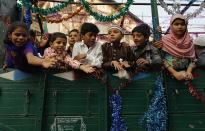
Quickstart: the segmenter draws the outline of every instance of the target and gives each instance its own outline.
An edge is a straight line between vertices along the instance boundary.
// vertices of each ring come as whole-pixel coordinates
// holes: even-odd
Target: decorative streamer
[[[158,0],[162,8],[164,8],[165,11],[169,14],[173,15],[177,13],[181,13],[179,11],[180,5],[177,3],[174,4],[173,9],[170,9],[166,3],[162,0]],[[186,17],[187,19],[191,19],[195,17],[201,13],[205,7],[205,1],[201,2],[201,3],[198,9],[197,9],[192,13],[187,14]],[[189,2],[194,2],[197,0],[192,0]],[[190,4],[187,8],[192,5]]]
[[[24,20],[26,24],[28,29],[30,29],[30,26],[32,23],[31,13],[29,8],[27,8],[26,11],[24,18]]]
[[[109,97],[110,106],[112,110],[112,125],[110,131],[126,131],[127,129],[127,128],[124,123],[124,121],[121,117],[121,111],[122,107],[121,104],[122,102],[121,97],[118,92],[117,90],[114,95],[113,93],[113,95]]]
[[[162,72],[157,78],[156,83],[155,81],[154,95],[152,99],[151,98],[151,103],[148,108],[148,110],[144,115],[140,121],[140,123],[141,125],[146,124],[146,127],[148,131],[165,131],[167,127],[167,112],[166,101],[165,90],[163,86],[163,81]]]
[[[63,21],[66,21],[71,18],[80,13],[80,11],[84,8],[82,6],[73,13],[68,16],[61,18],[63,17],[59,14],[50,15],[46,17],[45,16],[45,20],[49,23],[59,23]]]
[[[32,9],[30,10],[34,13],[38,13],[42,15],[46,15],[47,16],[48,14],[52,14],[57,12],[61,10],[66,7],[66,6],[72,2],[74,2],[74,0],[69,0],[63,3],[61,3],[51,8],[45,9],[40,8],[32,6],[32,4],[27,1],[29,0],[18,0],[17,4],[19,8],[20,6],[20,9],[22,5],[23,6],[27,8]]]
[[[205,106],[205,100],[202,94],[198,91],[197,90],[194,86],[191,81],[186,81],[188,82],[185,82],[186,87],[187,86],[189,93],[199,101]]]
[[[106,16],[103,15],[93,11],[90,6],[88,2],[84,0],[80,0],[81,2],[81,3],[87,12],[97,20],[100,21],[105,22],[112,21],[118,19],[122,16],[125,15],[128,10],[130,6],[133,2],[133,0],[127,0],[126,5],[125,3],[125,7],[122,8],[118,13],[114,15]]]

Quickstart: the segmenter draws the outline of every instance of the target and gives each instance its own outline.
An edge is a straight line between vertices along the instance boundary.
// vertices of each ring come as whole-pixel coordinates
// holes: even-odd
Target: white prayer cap
[[[200,36],[196,38],[193,40],[194,45],[203,46],[205,46],[205,36]]]
[[[117,29],[123,34],[124,34],[123,30],[120,26],[116,25],[113,25],[109,27],[108,30],[108,31],[112,29]]]

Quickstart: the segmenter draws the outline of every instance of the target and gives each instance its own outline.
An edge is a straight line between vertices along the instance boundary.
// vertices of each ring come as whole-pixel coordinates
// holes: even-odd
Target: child
[[[194,44],[195,50],[197,58],[196,65],[198,67],[205,67],[205,37],[200,36],[198,37],[196,39],[195,38],[193,42]]]
[[[127,43],[121,42],[121,40],[123,37],[124,36],[123,31],[121,27],[116,25],[112,25],[114,26],[109,27],[108,32],[108,37],[110,41],[111,42],[104,43],[102,47],[103,57],[103,62],[102,67],[106,69],[117,70],[122,70],[128,68],[133,65],[133,58],[132,53],[130,47]]]
[[[39,53],[42,55],[44,55],[44,50],[49,47],[50,37],[51,39],[51,34],[47,33],[45,33],[41,38],[39,43],[38,46]]]
[[[165,68],[178,80],[191,80],[193,79],[192,72],[193,69],[195,64],[194,65],[195,56],[194,45],[193,47],[192,39],[188,33],[187,29],[187,25],[188,23],[186,19],[183,15],[179,14],[175,14],[177,15],[172,16],[170,23],[170,33],[162,37],[162,44],[163,42],[162,50],[165,51],[165,55],[164,62]]]
[[[68,34],[68,43],[69,41],[68,45],[67,49],[66,49],[69,55],[72,56],[72,53],[73,47],[75,43],[80,41],[80,32],[76,29],[71,30]]]
[[[88,64],[92,66],[100,68],[102,63],[102,53],[101,44],[97,42],[96,41],[96,37],[99,32],[99,30],[97,26],[91,23],[86,23],[82,24],[80,32],[82,40],[83,41],[79,42],[75,43],[75,44],[73,48],[72,57],[73,58],[80,61],[81,63]]]
[[[30,71],[36,71],[32,68],[37,68],[35,67],[34,66],[42,66],[42,67],[47,68],[52,67],[55,62],[55,59],[47,57],[47,58],[42,59],[38,57],[37,58],[37,53],[34,48],[32,44],[29,39],[29,32],[25,24],[17,22],[12,24],[9,27],[5,38],[4,41],[6,48],[6,52],[5,67],[21,69],[21,70]],[[30,65],[34,65],[33,67]]]
[[[46,48],[44,52],[44,57],[49,56],[56,56],[54,57],[58,60],[57,61],[54,67],[54,68],[65,69],[67,69],[70,65],[73,68],[82,70],[87,73],[90,73],[94,71],[94,68],[93,68],[88,65],[81,65],[77,60],[73,60],[67,53],[65,49],[66,44],[67,42],[67,38],[65,34],[58,32],[56,32],[52,34],[50,41],[50,47]]]
[[[152,45],[153,44],[149,42],[150,31],[150,27],[146,24],[142,24],[140,25],[135,27],[132,31],[133,40],[135,44],[135,46],[131,47],[133,53],[135,58],[136,66],[145,69],[153,69],[154,67],[158,67],[162,64],[162,60],[159,52],[157,48]]]

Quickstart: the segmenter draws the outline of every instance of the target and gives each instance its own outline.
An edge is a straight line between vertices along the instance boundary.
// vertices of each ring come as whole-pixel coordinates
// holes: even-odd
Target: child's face
[[[146,37],[141,33],[137,32],[133,32],[132,34],[133,38],[133,40],[136,46],[138,46],[144,44],[145,41],[149,39],[148,38],[144,38]]]
[[[123,36],[123,34],[121,33],[122,32],[117,29],[113,28],[114,29],[110,29],[108,32],[108,37],[111,43],[112,42],[120,42]]]
[[[176,19],[172,24],[172,30],[174,34],[178,37],[183,37],[184,33],[185,34],[187,27],[185,21],[181,19]]]
[[[71,32],[69,35],[68,40],[70,45],[74,45],[76,42],[80,40],[80,36],[78,32]]]
[[[9,38],[15,46],[19,47],[24,45],[28,40],[28,32],[26,31],[27,30],[21,27],[16,28],[11,34],[9,34],[8,38],[9,36]]]
[[[96,39],[97,35],[96,33],[91,32],[87,32],[86,34],[82,36],[82,40],[83,39],[85,44],[88,46],[93,46],[91,45],[95,44]]]
[[[51,43],[50,47],[51,45],[51,48],[57,51],[61,51],[66,49],[65,48],[67,41],[65,38],[57,38]]]

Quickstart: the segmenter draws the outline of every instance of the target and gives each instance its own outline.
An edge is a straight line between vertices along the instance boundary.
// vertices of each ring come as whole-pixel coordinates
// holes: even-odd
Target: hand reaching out
[[[79,69],[80,69],[86,73],[91,73],[95,71],[95,67],[94,69],[91,65],[80,65]]]
[[[138,66],[143,66],[150,63],[149,62],[149,61],[143,58],[141,58],[136,61],[136,62]]]
[[[111,63],[111,67],[112,65],[115,69],[116,70],[122,70],[123,68],[120,62],[116,61],[112,61]]]
[[[128,68],[129,67],[130,67],[129,63],[126,61],[122,61],[124,62],[121,62],[122,67]]]
[[[48,68],[53,67],[56,63],[57,61],[54,56],[49,56],[51,57],[45,57],[43,60],[42,65],[44,68]]]

